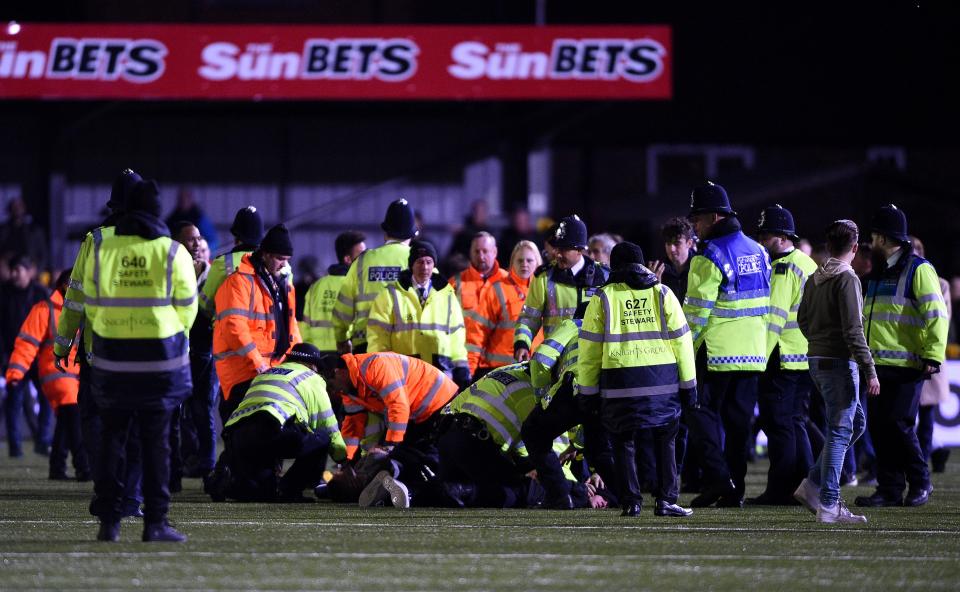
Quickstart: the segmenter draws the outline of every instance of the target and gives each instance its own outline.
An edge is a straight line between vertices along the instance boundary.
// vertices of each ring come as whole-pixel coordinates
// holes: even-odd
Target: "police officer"
[[[387,285],[397,280],[401,271],[407,268],[410,240],[418,234],[413,207],[403,198],[390,203],[381,226],[385,234],[385,245],[365,251],[352,263],[341,288],[333,314],[333,324],[339,352],[366,353],[366,324],[372,302]]]
[[[580,337],[579,370],[578,378],[581,394],[599,394],[602,400],[602,419],[613,440],[623,516],[638,516],[641,510],[642,496],[637,470],[635,444],[640,430],[651,429],[657,469],[655,515],[681,517],[692,515],[692,511],[677,505],[679,486],[675,454],[675,441],[679,427],[681,400],[689,403],[696,400],[695,362],[690,332],[679,302],[671,290],[658,282],[655,274],[645,267],[642,249],[633,243],[624,242],[615,246],[611,253],[612,272],[607,285],[600,289],[587,308]]]
[[[442,275],[434,272],[437,256],[436,249],[427,241],[414,240],[410,245],[408,264],[409,268],[401,272],[396,282],[390,284],[375,299],[370,310],[367,325],[368,352],[393,352],[418,357],[430,363],[452,378],[462,390],[470,384],[463,313],[453,288]]]
[[[302,495],[303,490],[320,482],[328,453],[335,462],[346,460],[346,449],[326,389],[326,383],[317,372],[323,363],[323,353],[311,344],[301,343],[294,346],[281,364],[255,377],[239,406],[228,419],[224,431],[225,448],[215,473],[206,485],[206,490],[216,502],[228,497],[242,501],[268,501],[295,502],[312,501]],[[285,459],[295,459],[291,467],[277,480],[276,467]]]
[[[549,241],[557,249],[555,259],[546,263],[536,271],[524,306],[517,322],[514,337],[514,356],[517,361],[529,360],[532,341],[542,327],[546,339],[564,319],[572,318],[580,303],[588,302],[598,287],[604,284],[610,270],[582,254],[587,245],[587,228],[577,215],[562,218]]]
[[[906,214],[891,203],[879,209],[873,217],[871,229],[873,251],[878,258],[868,276],[864,301],[865,334],[874,359],[881,387],[879,396],[869,397],[867,419],[877,458],[877,489],[872,495],[856,497],[855,504],[862,507],[889,506],[920,506],[928,501],[932,489],[928,467],[922,454],[914,428],[918,412],[919,398],[923,381],[939,371],[945,356],[948,322],[946,307],[941,294],[937,272],[931,264],[914,252],[908,235]],[[909,491],[904,499],[903,490],[909,483]]]
[[[161,206],[155,182],[139,182],[131,194],[128,212],[118,220],[113,236],[102,236],[84,263],[83,291],[86,328],[91,334],[91,390],[100,412],[102,439],[91,512],[101,520],[97,540],[119,541],[123,496],[122,459],[131,424],[138,425],[144,464],[144,541],[183,541],[187,538],[171,527],[166,520],[169,503],[169,431],[172,412],[192,391],[188,339],[188,333],[197,313],[197,286],[191,256],[184,247],[170,239],[168,229],[160,218]]]
[[[759,241],[769,253],[773,268],[771,280],[767,338],[767,367],[759,380],[759,401],[760,425],[767,436],[770,464],[765,492],[756,497],[745,500],[749,505],[794,505],[792,494],[813,464],[812,452],[806,430],[806,409],[809,405],[810,385],[808,378],[807,342],[796,321],[805,283],[818,266],[813,260],[795,246],[798,239],[792,213],[778,204],[763,209],[758,226]]]
[[[323,352],[336,353],[337,347],[332,320],[335,303],[350,266],[366,248],[365,235],[359,231],[349,230],[338,235],[335,241],[335,249],[337,262],[329,267],[326,275],[317,280],[309,289],[305,297],[303,320],[301,324],[301,331],[304,341],[313,345]]]
[[[758,376],[766,367],[766,343],[770,269],[769,257],[763,247],[745,235],[723,187],[710,182],[693,189],[689,216],[697,234],[705,242],[690,262],[687,293],[683,309],[692,333],[694,348],[697,353],[697,378],[702,404],[689,414],[692,440],[703,460],[704,484],[700,495],[690,502],[692,506],[742,507],[746,467],[746,450],[753,413],[757,400]]]

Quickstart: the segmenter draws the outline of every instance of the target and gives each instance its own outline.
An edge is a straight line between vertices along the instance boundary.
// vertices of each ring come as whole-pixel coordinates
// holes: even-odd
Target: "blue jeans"
[[[39,413],[34,418],[32,409],[33,399],[30,389],[31,385],[31,375],[27,374],[15,387],[6,386],[7,396],[4,402],[4,410],[7,434],[9,456],[22,456],[21,414],[25,414],[27,418],[27,425],[32,433],[35,450],[47,449],[51,445],[53,432],[54,416],[51,407],[42,393],[37,388],[37,399],[39,406]]]
[[[830,507],[836,504],[840,496],[839,480],[845,457],[849,448],[863,434],[866,424],[865,416],[859,400],[859,370],[854,361],[833,358],[811,357],[809,361],[810,367],[809,372],[824,401],[826,425],[825,441],[819,457],[808,476],[811,481],[820,487],[820,501],[823,506]]]

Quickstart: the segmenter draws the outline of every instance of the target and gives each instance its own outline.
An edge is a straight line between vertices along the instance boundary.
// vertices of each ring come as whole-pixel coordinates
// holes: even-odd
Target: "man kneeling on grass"
[[[840,497],[839,477],[847,451],[865,430],[865,418],[859,398],[860,371],[867,378],[869,395],[876,396],[881,391],[874,363],[863,332],[861,282],[850,265],[858,247],[858,227],[851,220],[837,220],[827,228],[826,234],[829,257],[806,284],[798,313],[798,325],[808,341],[809,372],[814,383],[824,399],[827,425],[826,439],[819,458],[794,494],[795,498],[816,515],[820,523],[866,523],[866,516],[852,514]]]
[[[294,346],[281,365],[265,371],[253,380],[242,401],[227,421],[224,431],[225,448],[213,473],[205,482],[205,490],[214,501],[223,501],[228,498],[240,501],[287,502],[306,502],[314,500],[303,496],[303,490],[320,484],[327,454],[339,463],[346,459],[346,447],[329,400],[325,382],[317,372],[324,355],[311,344],[301,343]],[[278,478],[283,459],[296,459],[282,477]]]

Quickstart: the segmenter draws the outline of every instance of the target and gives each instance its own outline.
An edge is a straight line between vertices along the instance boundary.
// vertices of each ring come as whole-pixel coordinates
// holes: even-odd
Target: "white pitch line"
[[[277,522],[270,521],[269,526],[306,527],[320,527],[375,528],[394,527],[406,529],[533,529],[560,530],[626,530],[672,532],[749,532],[753,533],[776,532],[803,533],[847,532],[885,534],[957,535],[960,529],[926,529],[922,530],[908,529],[877,529],[867,526],[851,528],[815,528],[807,522],[797,528],[777,527],[768,528],[756,527],[661,526],[651,525],[552,525],[518,524],[509,525],[427,524],[344,522],[311,521],[307,522]],[[207,520],[173,520],[179,525],[218,526],[266,526],[269,521]],[[67,523],[96,525],[96,520],[20,520],[0,519],[0,524],[60,524]]]
[[[180,552],[163,551],[149,553],[149,557],[160,557],[179,558],[185,555],[196,557],[218,557],[239,559],[253,557],[259,558],[380,559],[422,559],[426,558],[435,559],[509,559],[566,560],[574,556],[579,560],[676,560],[695,561],[699,560],[720,561],[743,559],[743,555],[697,555],[693,554],[681,555],[674,554],[652,555],[608,555],[525,553],[464,553],[368,552],[214,552],[204,551],[200,552],[186,551]],[[789,555],[782,556],[769,555],[750,555],[748,559],[766,561],[887,561],[911,562],[923,561],[956,563],[958,557],[928,556],[923,557],[911,556],[844,555],[836,556]],[[143,558],[145,553],[121,552],[0,552],[0,557],[7,558],[63,558]]]

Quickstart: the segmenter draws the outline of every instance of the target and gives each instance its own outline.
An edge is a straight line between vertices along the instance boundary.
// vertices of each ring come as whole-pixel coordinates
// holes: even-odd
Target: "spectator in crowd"
[[[856,253],[851,266],[858,277],[862,280],[866,278],[872,271],[873,267],[873,250],[870,242],[861,242]]]
[[[947,373],[942,371],[931,376],[929,380],[924,381],[922,386],[917,429],[917,434],[922,454],[927,462],[932,462],[932,471],[942,473],[951,449],[943,446],[934,446],[934,439],[933,435],[936,409],[940,403],[948,401],[950,397],[950,385]],[[938,278],[941,292],[946,308],[948,323],[952,322],[952,301],[949,283],[943,277]],[[914,252],[921,257],[925,257],[925,247],[918,237],[910,236]]]
[[[37,268],[41,270],[46,270],[48,263],[48,249],[46,233],[42,226],[35,224],[22,198],[16,197],[7,202],[7,220],[0,228],[0,253],[16,255],[21,254],[27,255]]]
[[[475,381],[492,369],[513,363],[513,346],[514,328],[524,304],[534,271],[543,264],[538,246],[530,241],[520,241],[513,247],[509,275],[483,294],[472,318],[468,320],[467,346],[471,372]],[[534,349],[542,340],[542,335],[538,333],[533,343]]]
[[[180,221],[188,221],[198,228],[200,233],[209,243],[211,251],[216,251],[219,244],[216,229],[209,217],[196,202],[192,189],[184,187],[178,191],[175,209],[169,215],[166,220],[166,224],[172,229],[174,224]]]
[[[320,277],[319,262],[316,256],[312,255],[307,255],[298,260],[294,286],[295,285],[297,297],[296,306],[296,317],[299,321],[303,321],[303,313],[306,293],[309,289]]]
[[[648,268],[655,273],[660,281],[674,292],[681,304],[686,296],[687,274],[690,258],[696,251],[696,238],[692,224],[684,217],[676,217],[667,221],[660,229],[661,239],[663,243],[667,261],[653,260],[648,263]]]
[[[805,238],[800,238],[796,244],[796,248],[808,256],[811,256],[813,250],[813,246],[809,240]]]
[[[614,238],[614,236],[608,233],[601,233],[593,236],[589,238],[587,252],[590,257],[602,265],[609,267],[610,263],[610,254],[612,249],[619,241]]]
[[[33,306],[49,297],[44,287],[33,281],[34,264],[28,255],[19,255],[11,261],[11,280],[0,285],[0,360],[6,373],[17,336],[23,323]],[[7,385],[7,394],[4,404],[8,445],[8,454],[12,457],[22,456],[21,433],[21,410],[33,409],[29,385],[36,379],[32,372],[29,380],[21,380],[14,385]],[[51,444],[53,421],[52,409],[44,396],[38,398],[40,412],[35,425],[28,415],[28,425],[33,433],[35,453],[47,455]]]
[[[498,244],[502,246],[503,250],[499,252],[498,260],[503,268],[511,266],[511,251],[515,245],[524,240],[529,241],[538,246],[542,243],[542,239],[534,226],[528,209],[523,204],[516,204],[510,211],[509,225],[503,229],[498,238]]]
[[[880,393],[880,385],[862,323],[862,299],[860,282],[851,266],[857,249],[858,227],[851,220],[838,220],[827,228],[827,247],[831,257],[816,270],[805,286],[797,317],[799,327],[808,341],[809,372],[826,405],[825,415],[827,420],[826,441],[815,464],[793,495],[823,523],[865,523],[866,517],[851,513],[840,496],[840,478],[845,457],[852,444],[864,431],[865,420],[860,399],[861,373],[868,383],[866,390],[873,398]]]
[[[457,258],[465,260],[469,260],[470,249],[473,238],[480,232],[491,232],[489,225],[489,207],[485,199],[478,199],[471,203],[469,214],[465,218],[464,224],[454,235],[451,247],[447,257],[449,261]]]

